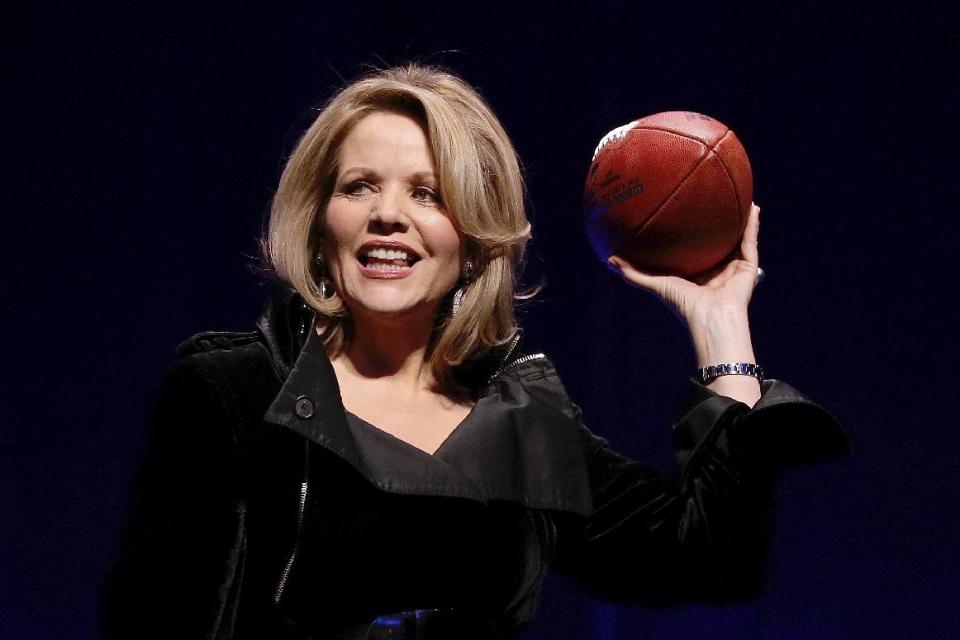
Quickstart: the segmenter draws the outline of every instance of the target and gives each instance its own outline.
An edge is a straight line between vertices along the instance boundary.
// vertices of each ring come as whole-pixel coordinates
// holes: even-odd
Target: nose
[[[385,231],[404,230],[410,224],[406,208],[408,204],[402,188],[391,186],[383,189],[379,197],[373,201],[369,216],[371,226]]]

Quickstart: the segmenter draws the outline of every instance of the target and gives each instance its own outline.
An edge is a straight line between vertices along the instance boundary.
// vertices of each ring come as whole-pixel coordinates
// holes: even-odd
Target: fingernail
[[[620,266],[619,264],[614,257],[613,258],[612,256],[608,258],[607,263],[610,266],[615,269],[620,270]]]

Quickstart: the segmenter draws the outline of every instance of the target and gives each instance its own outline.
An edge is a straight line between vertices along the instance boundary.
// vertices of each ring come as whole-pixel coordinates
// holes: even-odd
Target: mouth
[[[407,245],[393,241],[375,241],[363,244],[357,254],[357,259],[365,272],[380,273],[384,275],[394,274],[399,275],[407,273],[421,258],[419,254]]]

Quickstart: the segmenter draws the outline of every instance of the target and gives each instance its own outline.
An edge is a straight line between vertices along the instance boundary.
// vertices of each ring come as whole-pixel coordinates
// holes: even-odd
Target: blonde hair
[[[308,305],[316,311],[330,357],[340,354],[350,337],[350,318],[338,294],[325,299],[321,294],[321,271],[314,259],[323,245],[322,216],[331,197],[337,173],[340,144],[354,125],[371,112],[386,110],[410,115],[426,127],[437,167],[441,195],[446,211],[465,240],[465,253],[475,266],[473,277],[465,285],[461,307],[455,316],[445,304],[436,323],[428,359],[435,378],[440,386],[450,385],[454,368],[483,357],[491,348],[509,341],[517,331],[513,306],[517,273],[525,244],[530,239],[530,226],[524,211],[524,186],[518,157],[507,135],[490,108],[474,89],[453,74],[434,67],[413,64],[376,71],[348,85],[326,104],[297,144],[284,169],[273,202],[263,251],[277,276],[298,291]]]

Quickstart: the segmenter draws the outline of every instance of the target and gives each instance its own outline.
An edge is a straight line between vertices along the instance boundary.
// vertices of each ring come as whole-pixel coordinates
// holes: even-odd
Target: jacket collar
[[[565,510],[587,515],[592,508],[586,468],[580,443],[579,422],[542,399],[544,395],[532,386],[543,385],[554,371],[547,360],[516,367],[484,387],[471,414],[433,455],[379,433],[360,435],[348,423],[335,374],[322,341],[312,327],[312,313],[296,293],[278,291],[258,325],[281,377],[286,379],[264,416],[266,421],[288,428],[345,460],[374,485],[385,491],[404,494],[459,497],[483,501],[508,501],[536,508]],[[556,379],[556,387],[567,402],[562,386]]]
[[[303,299],[295,290],[280,284],[274,284],[270,293],[265,310],[256,324],[263,339],[271,354],[274,365],[281,379],[286,378],[304,346],[309,329],[313,323],[313,312]]]

